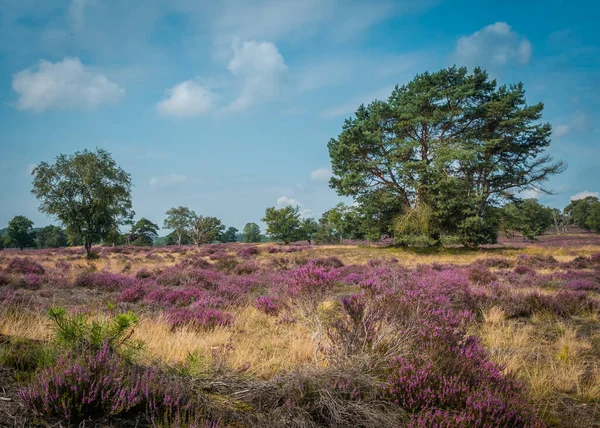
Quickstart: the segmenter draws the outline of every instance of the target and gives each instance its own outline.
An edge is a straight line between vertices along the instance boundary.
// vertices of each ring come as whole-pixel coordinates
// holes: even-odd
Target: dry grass
[[[237,369],[250,365],[249,372],[262,377],[268,377],[278,372],[292,369],[311,363],[314,341],[303,328],[296,324],[276,324],[273,319],[251,307],[246,307],[234,313],[236,321],[232,327],[218,327],[213,330],[204,332],[187,329],[172,331],[170,325],[162,318],[142,320],[133,337],[143,340],[147,346],[147,353],[150,358],[157,358],[170,363],[183,363],[190,353],[211,357],[216,351],[225,361],[228,366]]]

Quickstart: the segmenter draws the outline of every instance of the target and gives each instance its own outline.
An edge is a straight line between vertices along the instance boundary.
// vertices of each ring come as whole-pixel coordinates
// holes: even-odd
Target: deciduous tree
[[[247,223],[244,227],[242,234],[243,242],[248,243],[253,243],[261,241],[261,235],[259,226],[255,223]]]
[[[287,244],[300,238],[300,218],[299,207],[287,206],[277,210],[274,206],[266,209],[264,218],[261,219],[267,224],[267,234],[276,240],[282,241]]]
[[[35,244],[35,235],[33,231],[33,222],[26,217],[20,215],[14,217],[8,224],[8,228],[6,237],[6,241],[8,245],[19,248],[22,250],[27,247],[33,247]]]
[[[34,168],[32,175],[34,176],[32,193],[41,201],[40,211],[55,216],[67,229],[67,233],[74,240],[83,241],[87,256],[90,257],[93,243],[101,241],[112,230],[120,225],[129,224],[134,215],[131,202],[131,176],[117,165],[109,153],[98,148],[94,153],[86,150],[70,155],[60,154],[53,165],[43,161]]]

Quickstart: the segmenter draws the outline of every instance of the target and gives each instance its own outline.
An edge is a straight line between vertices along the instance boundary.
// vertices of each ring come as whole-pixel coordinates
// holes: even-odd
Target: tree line
[[[586,230],[600,231],[600,202],[594,196],[574,201],[562,210],[545,207],[535,199],[522,199],[518,196],[526,191],[549,194],[544,184],[550,177],[563,171],[567,166],[544,153],[551,143],[552,126],[542,121],[543,103],[527,105],[523,83],[499,86],[483,69],[475,68],[471,74],[465,67],[451,67],[437,72],[419,74],[409,83],[395,88],[387,100],[376,100],[366,106],[360,105],[353,116],[344,121],[341,133],[327,143],[333,172],[329,185],[340,195],[354,198],[353,205],[339,204],[325,212],[318,220],[302,217],[298,207],[267,208],[262,221],[267,225],[265,237],[255,223],[248,223],[241,233],[233,227],[226,228],[218,218],[198,215],[187,207],[174,207],[167,211],[163,227],[172,231],[161,243],[182,245],[233,241],[258,242],[266,238],[285,242],[300,241],[334,243],[345,239],[376,240],[390,237],[396,245],[422,246],[460,244],[469,247],[495,242],[501,233],[510,236],[518,233],[531,240],[551,227],[563,234],[571,224]],[[134,223],[130,193],[131,177],[117,165],[107,151],[98,150],[58,156],[54,165],[42,161],[33,171],[33,193],[40,201],[40,211],[58,218],[70,243],[80,242],[89,254],[94,243],[148,245],[157,241],[159,226],[143,218]],[[128,234],[119,232],[126,225],[132,226]]]

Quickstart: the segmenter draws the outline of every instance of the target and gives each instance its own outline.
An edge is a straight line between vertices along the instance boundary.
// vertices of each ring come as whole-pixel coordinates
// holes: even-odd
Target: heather
[[[70,250],[3,252],[0,265],[0,364],[13,374],[21,400],[33,417],[75,425],[84,420],[137,421],[142,426],[410,426],[415,427],[568,426],[571,420],[592,420],[599,415],[593,404],[599,399],[600,365],[593,334],[600,311],[599,248],[538,250],[534,247],[473,252],[448,250],[419,251],[362,246],[331,247],[218,244],[198,247],[134,248],[102,248],[99,259],[88,261]]]

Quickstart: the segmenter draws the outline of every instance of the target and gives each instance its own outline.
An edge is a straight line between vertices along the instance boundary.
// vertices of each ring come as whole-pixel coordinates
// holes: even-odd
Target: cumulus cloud
[[[167,97],[162,101],[157,104],[157,111],[163,115],[183,117],[191,117],[201,115],[207,113],[213,108],[214,100],[214,94],[206,88],[191,80],[187,80],[177,85],[167,91]]]
[[[297,200],[293,198],[289,198],[286,196],[281,196],[281,197],[277,199],[277,205],[281,207],[288,206],[302,206],[302,203],[301,203]]]
[[[320,182],[328,181],[332,174],[332,171],[328,168],[318,168],[320,169],[312,170],[310,176],[312,181],[322,181]]]
[[[587,197],[593,197],[600,198],[600,193],[598,192],[591,192],[586,190],[581,192],[580,192],[572,196],[571,196],[570,200],[572,201],[586,198]]]
[[[475,66],[480,65],[486,67],[500,66],[512,63],[527,64],[531,58],[532,46],[529,40],[521,36],[510,28],[512,27],[504,22],[498,22],[487,26],[469,36],[462,37],[458,40],[455,53],[455,59],[458,64],[470,66]]]
[[[237,40],[232,44],[233,56],[229,62],[228,69],[235,77],[241,79],[241,94],[225,109],[229,111],[240,111],[273,98],[280,93],[287,71],[287,67],[283,58],[278,49],[273,43],[267,42],[246,41],[242,42]]]
[[[152,177],[149,181],[150,188],[153,190],[161,190],[171,188],[175,186],[180,183],[184,182],[188,179],[185,175],[181,175],[171,174],[173,175],[162,176],[158,176]]]
[[[554,127],[553,131],[553,135],[557,138],[561,138],[574,131],[579,131],[585,128],[587,124],[587,116],[583,113],[578,113],[574,114],[570,121],[565,124],[560,124]]]
[[[54,63],[44,60],[40,61],[38,65],[18,72],[13,77],[12,85],[13,89],[19,96],[16,106],[18,110],[31,110],[39,112],[52,108],[95,108],[102,104],[118,102],[125,91],[116,84],[110,81],[103,75],[88,71],[78,58],[65,57],[62,61]]]

